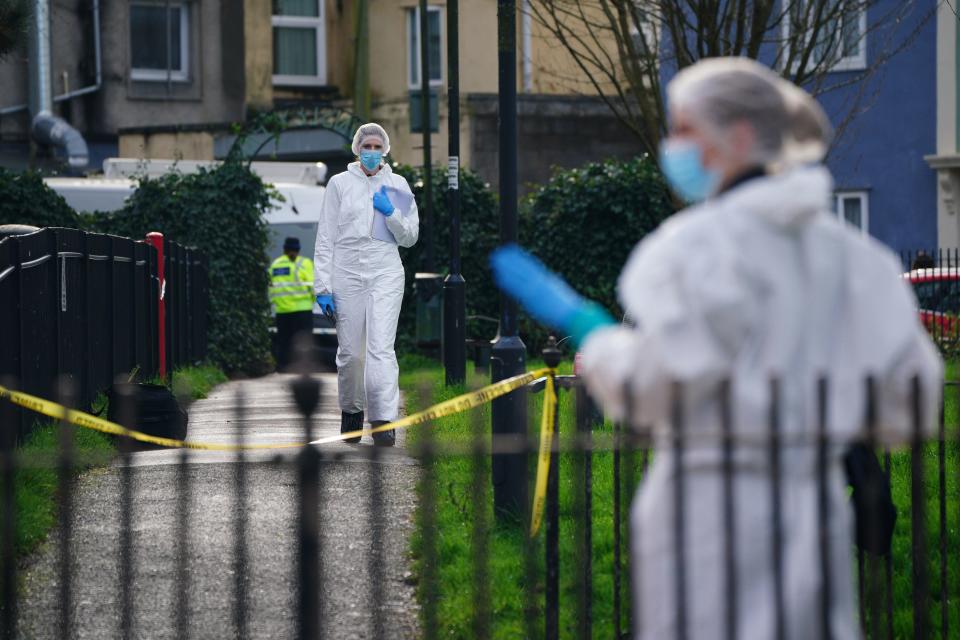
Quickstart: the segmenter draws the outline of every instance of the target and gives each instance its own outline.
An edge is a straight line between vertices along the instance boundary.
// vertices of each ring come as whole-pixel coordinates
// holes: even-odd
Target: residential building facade
[[[839,88],[818,95],[837,131],[837,139],[826,161],[835,179],[835,210],[837,215],[899,252],[914,252],[919,249],[930,252],[939,246],[957,247],[960,238],[938,235],[937,177],[925,157],[937,151],[936,97],[939,83],[937,64],[938,32],[944,30],[945,4],[937,0],[882,0],[872,4],[857,26],[856,43],[841,54],[841,58],[825,84]],[[875,68],[865,82],[843,86],[845,82],[867,68]],[[898,22],[878,25],[883,18],[901,7],[907,8]]]
[[[251,114],[302,110],[313,115],[269,144],[264,134],[250,136],[247,149],[262,158],[325,161],[335,173],[353,158],[348,145],[352,123],[368,118],[382,123],[391,134],[393,159],[410,164],[422,163],[419,1],[413,0],[59,0],[49,8],[50,65],[44,81],[53,92],[53,111],[81,132],[90,147],[90,170],[97,170],[104,157],[211,159],[224,157],[237,137],[230,123],[249,121]],[[861,17],[841,26],[839,57],[825,83],[836,88],[818,95],[839,132],[827,162],[836,179],[836,213],[898,251],[960,245],[960,160],[957,98],[960,48],[956,14],[941,0],[876,0]],[[640,146],[593,93],[570,55],[529,14],[527,2],[519,0],[517,20],[518,145],[520,184],[545,182],[554,166],[571,167],[602,158],[635,156]],[[461,165],[474,169],[496,190],[498,177],[497,92],[497,0],[460,0]],[[41,149],[29,144],[31,83],[38,83],[26,47],[0,62],[0,166],[54,166]],[[428,10],[430,140],[433,162],[443,166],[447,156],[447,1],[430,0]],[[882,22],[894,9],[902,12],[894,23]],[[853,82],[865,69],[873,69],[866,82]]]
[[[315,117],[264,146],[265,135],[252,135],[247,150],[281,160],[323,160],[334,173],[352,159],[344,127],[328,124],[353,117],[376,120],[390,131],[394,160],[412,164],[422,163],[419,2],[410,0],[64,0],[50,9],[51,82],[54,88],[54,111],[83,133],[91,149],[90,170],[97,170],[103,157],[210,159],[224,157],[236,139],[231,123],[243,122],[252,112],[303,111]],[[577,95],[577,88],[561,78],[574,76],[574,64],[560,47],[549,46],[520,4],[517,21],[521,184],[546,180],[553,165],[572,166],[612,156],[631,157],[639,149],[598,99]],[[472,0],[460,3],[461,164],[479,171],[495,188],[497,180],[497,0]],[[0,63],[0,86],[9,87],[0,103],[0,166],[45,165],[44,157],[31,155],[29,141],[31,114],[27,108],[32,74],[27,48]],[[446,164],[447,138],[446,2],[430,1],[428,11],[432,157],[437,164]],[[71,98],[70,89],[82,83],[89,91]],[[358,94],[369,96],[369,106],[357,103]]]
[[[937,241],[941,247],[960,247],[960,112],[958,108],[960,85],[960,34],[957,15],[951,3],[942,3],[938,9],[936,39],[936,69],[935,150],[924,158],[936,175],[937,210]],[[934,115],[931,109],[923,114],[924,122],[928,124]]]

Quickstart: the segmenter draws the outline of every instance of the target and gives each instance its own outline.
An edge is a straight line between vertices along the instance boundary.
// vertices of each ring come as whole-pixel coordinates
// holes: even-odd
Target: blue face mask
[[[666,139],[661,144],[659,157],[661,170],[674,192],[688,203],[694,203],[704,200],[714,192],[721,179],[719,174],[704,167],[702,159],[702,150],[695,142],[684,140]]]
[[[369,171],[374,171],[379,167],[382,161],[382,151],[362,150],[360,154],[360,161],[364,168],[365,168]]]

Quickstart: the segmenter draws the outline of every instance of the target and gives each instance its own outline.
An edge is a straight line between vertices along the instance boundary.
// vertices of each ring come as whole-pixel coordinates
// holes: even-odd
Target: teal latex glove
[[[386,191],[386,187],[382,186],[373,196],[373,207],[379,212],[388,217],[393,213],[395,209],[388,196]]]
[[[331,319],[335,319],[335,306],[333,296],[328,294],[316,295],[316,301],[325,315]]]
[[[515,299],[534,317],[542,323],[567,333],[579,344],[596,328],[614,323],[613,319],[602,307],[578,294],[561,278],[549,270],[536,258],[516,245],[507,245],[494,251],[490,259],[496,284],[506,293]]]

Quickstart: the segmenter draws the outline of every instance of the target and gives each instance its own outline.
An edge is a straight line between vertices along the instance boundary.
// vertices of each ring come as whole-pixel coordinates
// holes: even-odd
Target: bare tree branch
[[[666,130],[666,114],[661,79],[667,69],[682,69],[705,57],[733,55],[767,59],[785,77],[817,95],[858,86],[858,90],[851,95],[836,126],[838,139],[865,105],[876,71],[914,43],[937,9],[919,17],[908,34],[901,33],[906,19],[918,0],[902,0],[891,5],[880,0],[582,0],[530,0],[530,14],[552,40],[566,50],[582,78],[575,78],[603,100],[614,115],[637,137],[643,150],[654,155]],[[833,72],[838,63],[865,51],[867,37],[871,37],[871,58],[866,65],[838,74]],[[864,28],[860,18],[866,14],[870,19]],[[876,14],[884,7],[892,7],[880,16]]]

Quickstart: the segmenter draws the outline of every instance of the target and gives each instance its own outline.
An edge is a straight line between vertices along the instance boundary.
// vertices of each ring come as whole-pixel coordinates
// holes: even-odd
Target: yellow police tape
[[[311,444],[325,444],[353,437],[413,426],[465,411],[479,406],[513,391],[541,377],[553,375],[554,370],[549,368],[544,368],[515,376],[437,404],[425,410],[373,429],[355,431],[327,437],[316,440]]]
[[[531,526],[531,536],[535,535],[539,527],[540,516],[545,498],[546,476],[549,471],[549,453],[553,432],[555,397],[553,381],[554,369],[543,368],[512,377],[437,404],[425,410],[370,430],[359,430],[330,436],[315,440],[310,444],[326,444],[364,435],[410,427],[472,409],[509,393],[541,377],[547,377],[541,433],[541,443],[536,484],[533,519],[537,527]],[[304,443],[292,443],[236,445],[185,441],[153,436],[133,430],[81,411],[69,410],[59,404],[28,394],[0,386],[0,398],[4,398],[17,405],[57,420],[63,420],[77,426],[113,435],[128,437],[141,442],[172,448],[224,451],[283,449],[302,447]],[[543,436],[549,429],[549,435]]]
[[[541,420],[540,441],[535,489],[529,535],[532,538],[536,536],[541,524],[546,496],[547,483],[550,465],[552,442],[554,434],[554,424],[556,401],[556,396],[554,386],[554,378],[551,373],[546,379],[544,397],[544,403]]]
[[[235,451],[241,448],[236,445],[191,442],[148,435],[81,411],[69,410],[59,404],[28,394],[16,391],[0,386],[0,398],[6,398],[12,403],[57,420],[62,420],[81,427],[113,435],[124,436],[142,442],[172,448],[184,448],[204,450]],[[290,444],[244,445],[243,449],[299,448],[303,443],[288,443]]]

